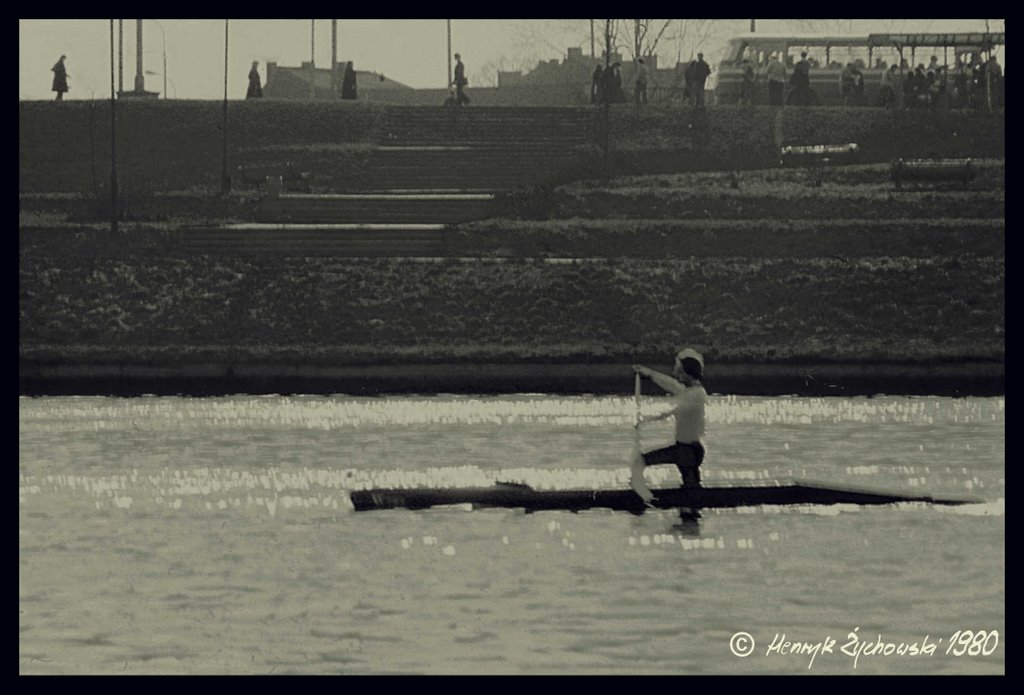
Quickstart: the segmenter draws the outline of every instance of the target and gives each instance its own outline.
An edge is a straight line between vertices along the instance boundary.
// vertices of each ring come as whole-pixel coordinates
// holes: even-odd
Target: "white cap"
[[[676,360],[681,362],[684,359],[690,358],[696,360],[703,371],[704,365],[704,360],[702,354],[691,348],[686,348],[679,351],[676,355]]]

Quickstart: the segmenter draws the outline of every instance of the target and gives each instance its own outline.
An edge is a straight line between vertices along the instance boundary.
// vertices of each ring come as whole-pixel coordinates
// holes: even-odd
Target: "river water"
[[[979,500],[967,506],[795,507],[707,510],[695,528],[667,510],[635,515],[606,511],[524,513],[520,510],[351,511],[347,491],[370,487],[487,485],[496,480],[520,481],[540,488],[625,487],[634,435],[632,398],[527,396],[510,397],[428,397],[20,398],[19,403],[19,661],[22,674],[315,674],[1003,674],[1005,629],[1004,398],[749,398],[713,395],[709,402],[705,485],[801,480]],[[644,425],[644,448],[669,442],[669,423]],[[673,466],[648,468],[651,487],[678,485]],[[663,400],[644,398],[646,415],[666,407]]]

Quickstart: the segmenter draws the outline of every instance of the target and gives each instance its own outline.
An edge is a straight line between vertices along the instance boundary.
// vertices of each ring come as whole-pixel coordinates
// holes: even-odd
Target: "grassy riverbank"
[[[976,178],[966,186],[895,191],[885,163],[838,167],[653,174],[534,187],[501,197],[493,218],[451,227],[442,233],[436,259],[311,257],[298,246],[259,256],[231,250],[214,253],[190,251],[184,238],[212,225],[254,218],[253,195],[218,196],[203,188],[128,196],[132,211],[116,236],[107,231],[99,198],[69,193],[29,193],[21,195],[19,289],[21,370],[54,381],[81,367],[87,377],[134,369],[170,370],[185,382],[202,373],[228,375],[244,388],[240,373],[271,384],[274,370],[315,380],[319,369],[403,370],[430,364],[457,380],[459,365],[505,365],[516,374],[548,366],[660,364],[682,343],[699,347],[711,364],[735,371],[756,365],[784,369],[788,378],[831,365],[874,373],[882,366],[922,370],[945,383],[961,364],[988,375],[1005,360],[1005,166],[1002,159],[978,161]],[[992,141],[977,134],[956,140],[986,152]],[[308,149],[331,127],[310,125]],[[251,146],[277,147],[266,130]],[[543,390],[541,382],[514,379],[508,383]],[[367,141],[351,132],[351,146],[361,149]],[[411,379],[410,391],[426,385]]]
[[[718,258],[655,260],[628,259],[559,264],[523,260],[496,264],[457,261],[424,263],[400,259],[354,260],[322,258],[173,258],[64,260],[21,258],[21,340],[23,357],[105,361],[247,359],[273,354],[311,364],[471,361],[623,361],[658,358],[683,343],[701,346],[711,360],[729,362],[1002,360],[1003,354],[1005,259],[988,256],[929,258],[901,256],[860,258]]]

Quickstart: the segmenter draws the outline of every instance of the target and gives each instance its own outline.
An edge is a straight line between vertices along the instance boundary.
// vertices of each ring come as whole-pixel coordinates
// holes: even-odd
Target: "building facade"
[[[528,106],[580,106],[589,104],[592,76],[596,66],[605,64],[603,58],[585,57],[580,47],[569,47],[565,59],[542,61],[532,71],[497,71],[497,87],[467,87],[466,93],[475,105]],[[330,68],[318,68],[309,62],[303,62],[300,67],[284,67],[272,62],[266,65],[265,98],[305,100],[340,99],[341,76],[344,70],[344,62],[339,62],[336,80],[337,88],[332,90],[332,77]],[[442,105],[447,97],[447,89],[416,89],[371,71],[356,70],[358,100],[369,102],[414,105]],[[661,102],[682,99],[684,62],[669,68],[659,68],[657,55],[646,57],[649,77],[648,92],[650,101]],[[624,91],[631,97],[637,72],[637,64],[631,60],[623,60],[620,54],[612,53],[609,62],[620,62]]]

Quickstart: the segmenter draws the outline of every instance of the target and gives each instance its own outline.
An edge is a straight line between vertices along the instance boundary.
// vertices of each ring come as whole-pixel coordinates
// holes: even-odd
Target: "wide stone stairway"
[[[586,108],[506,107],[430,107],[391,107],[384,113],[365,175],[344,189],[328,193],[269,192],[259,203],[257,224],[234,225],[189,242],[198,251],[214,252],[225,248],[254,253],[292,252],[345,255],[444,255],[444,227],[449,225],[494,215],[497,196],[503,191],[550,181],[572,169],[586,154],[593,141],[594,110]]]

